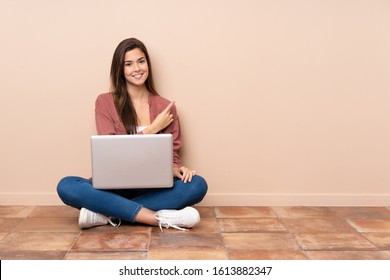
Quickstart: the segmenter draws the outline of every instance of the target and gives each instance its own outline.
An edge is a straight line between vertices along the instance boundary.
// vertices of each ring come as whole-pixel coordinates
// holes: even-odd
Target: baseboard
[[[199,205],[204,206],[390,206],[390,194],[377,194],[373,195],[363,194],[275,194],[253,193],[208,193],[204,199]],[[63,204],[56,193],[8,193],[0,193],[0,205],[61,205]]]
[[[209,193],[200,204],[206,206],[223,206],[227,205],[236,206],[249,206],[247,205],[256,206],[390,206],[390,194],[381,194],[377,195],[365,194],[275,194],[253,193],[238,194],[234,193]]]

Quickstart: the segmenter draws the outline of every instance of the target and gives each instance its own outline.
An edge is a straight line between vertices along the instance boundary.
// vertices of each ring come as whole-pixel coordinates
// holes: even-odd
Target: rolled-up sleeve
[[[172,123],[169,128],[171,129],[170,133],[172,134],[173,138],[173,162],[174,166],[179,167],[183,166],[182,165],[180,157],[180,149],[182,145],[182,140],[180,130],[180,122],[179,117],[177,113],[176,108],[174,105],[171,110],[172,115],[173,113],[174,118]]]

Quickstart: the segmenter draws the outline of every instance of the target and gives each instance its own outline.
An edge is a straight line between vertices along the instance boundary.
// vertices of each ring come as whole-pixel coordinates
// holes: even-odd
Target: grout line
[[[63,259],[65,260],[67,256],[68,256],[76,242],[77,242],[82,232],[81,229],[73,242],[70,246],[65,255]]]
[[[228,250],[227,249],[225,241],[222,233],[220,224],[219,222],[220,218],[217,217],[216,208],[217,207],[212,207],[214,214],[215,217],[214,217],[217,223],[217,227],[219,236],[221,240],[222,245],[224,250],[225,255],[228,261],[229,259],[230,261],[230,255]]]
[[[359,232],[357,228],[352,225],[349,221],[350,219],[354,219],[352,218],[343,216],[336,213],[335,213],[338,218],[339,218],[349,225],[355,232],[358,235],[363,239],[365,240],[372,245],[378,250],[375,251],[383,251],[377,245],[372,242],[361,233],[363,232]]]
[[[149,251],[152,237],[152,233],[153,229],[151,225],[149,228],[148,226],[148,233],[149,237],[148,238],[148,242],[146,248],[146,252],[145,252],[146,254],[145,259],[147,260],[149,257]]]

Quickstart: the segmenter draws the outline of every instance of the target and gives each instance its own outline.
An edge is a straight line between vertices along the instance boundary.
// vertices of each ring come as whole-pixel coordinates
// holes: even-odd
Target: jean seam
[[[142,205],[138,205],[134,212],[132,214],[130,218],[131,218],[131,222],[134,222],[135,217],[137,216],[139,212],[143,207]]]

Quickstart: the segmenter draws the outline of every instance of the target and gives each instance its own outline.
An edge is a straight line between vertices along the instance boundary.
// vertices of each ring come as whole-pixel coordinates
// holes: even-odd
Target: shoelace
[[[162,226],[163,228],[163,224],[165,228],[169,228],[170,227],[183,231],[188,231],[188,229],[182,228],[180,227],[169,223],[168,221],[164,220],[164,218],[160,218],[159,216],[154,217],[158,220],[158,224],[161,231],[163,231]],[[165,219],[170,219],[166,217],[165,217]]]
[[[112,221],[111,218],[107,218],[108,222],[114,227],[119,227],[121,224],[121,219],[118,219],[118,223],[117,224]]]

